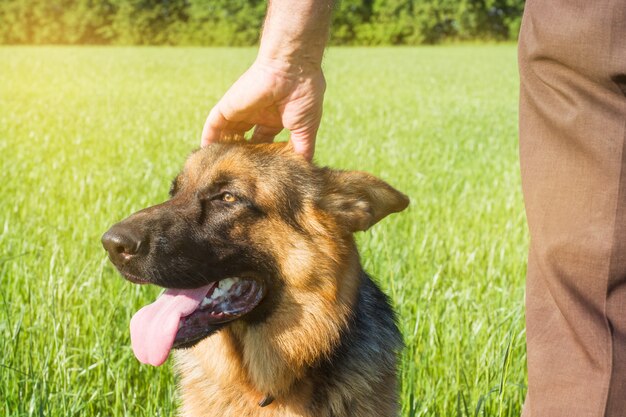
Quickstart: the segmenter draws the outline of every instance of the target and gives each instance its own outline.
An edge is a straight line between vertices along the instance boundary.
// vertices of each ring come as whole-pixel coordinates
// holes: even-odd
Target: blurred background
[[[0,44],[90,44],[157,45],[250,46],[257,42],[266,7],[265,0],[1,0],[0,5]],[[472,40],[514,40],[518,35],[524,0],[338,0],[332,26],[331,45],[413,45]]]
[[[177,408],[176,379],[170,362],[159,368],[139,364],[131,351],[128,325],[133,314],[158,296],[160,288],[133,285],[122,279],[106,257],[99,238],[113,224],[133,212],[167,199],[169,186],[189,152],[199,146],[202,127],[209,110],[254,59],[266,3],[261,1],[219,0],[0,0],[0,317],[0,417],[137,416],[174,416]],[[366,0],[337,2],[329,48],[322,63],[328,84],[315,158],[319,165],[369,171],[410,196],[410,209],[387,218],[371,230],[357,235],[363,265],[392,299],[406,344],[400,370],[402,416],[519,417],[526,390],[523,299],[528,239],[520,187],[517,147],[518,78],[515,41],[524,2],[513,0]]]

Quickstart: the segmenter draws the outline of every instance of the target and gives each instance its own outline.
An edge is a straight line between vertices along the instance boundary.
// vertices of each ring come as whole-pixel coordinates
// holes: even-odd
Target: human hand
[[[223,134],[242,134],[254,127],[251,141],[256,143],[271,142],[284,127],[290,131],[290,140],[295,151],[309,160],[313,157],[316,136],[321,120],[323,99],[326,83],[320,67],[306,69],[302,66],[280,65],[271,61],[264,62],[258,59],[230,88],[210,112],[203,128],[201,145],[205,146],[210,143],[218,141]]]

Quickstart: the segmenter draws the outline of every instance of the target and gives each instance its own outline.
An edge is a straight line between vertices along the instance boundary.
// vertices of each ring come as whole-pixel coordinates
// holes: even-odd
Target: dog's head
[[[320,168],[306,161],[283,143],[253,145],[242,142],[213,144],[190,155],[182,171],[173,181],[168,201],[138,212],[117,224],[104,234],[102,241],[111,261],[125,278],[135,283],[157,285],[168,289],[155,303],[141,310],[133,319],[131,330],[134,350],[140,360],[157,365],[165,361],[171,347],[190,347],[230,321],[239,319],[251,325],[262,323],[277,314],[288,314],[289,304],[306,303],[305,298],[294,299],[293,291],[325,299],[324,303],[349,303],[354,296],[356,283],[344,283],[341,278],[359,268],[352,233],[367,229],[390,213],[401,211],[408,205],[408,198],[384,182],[366,173],[342,171]]]

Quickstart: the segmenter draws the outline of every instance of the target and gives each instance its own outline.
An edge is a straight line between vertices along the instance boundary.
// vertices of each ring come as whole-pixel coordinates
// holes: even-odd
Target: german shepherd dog
[[[399,411],[397,385],[398,356],[403,344],[389,300],[361,267],[353,232],[366,230],[387,215],[407,208],[408,197],[368,173],[320,168],[296,154],[288,143],[254,144],[233,137],[228,142],[213,144],[190,155],[181,173],[174,179],[168,201],[135,213],[106,232],[101,240],[113,264],[129,282],[162,286],[167,290],[152,304],[141,309],[131,320],[131,340],[136,357],[142,362],[160,366],[174,347],[184,416],[361,417],[397,416]]]

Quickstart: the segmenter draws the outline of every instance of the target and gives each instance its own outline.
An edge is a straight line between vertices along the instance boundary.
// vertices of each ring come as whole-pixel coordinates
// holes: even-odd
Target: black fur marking
[[[236,239],[230,235],[235,225],[243,230],[258,219],[258,212],[241,207],[226,207],[222,204],[210,204],[203,208],[201,202],[194,199],[179,200],[178,197],[163,204],[150,208],[130,217],[121,223],[141,231],[150,243],[149,252],[143,256],[130,260],[122,268],[130,274],[144,277],[154,284],[169,288],[196,288],[210,282],[250,271],[259,271],[260,275],[271,272],[267,270],[268,259],[251,247],[249,242],[244,238]]]
[[[401,334],[397,326],[396,316],[388,298],[364,271],[362,272],[358,296],[355,305],[355,309],[347,327],[342,334],[339,344],[330,358],[322,361],[312,373],[316,378],[315,389],[312,402],[309,407],[312,412],[328,407],[329,400],[328,396],[341,391],[337,386],[355,384],[360,377],[363,381],[371,381],[373,377],[382,378],[387,375],[397,375],[397,369],[398,357],[404,345]],[[355,406],[351,397],[341,398],[344,409],[339,415],[350,415]],[[379,393],[372,392],[373,397]]]
[[[178,182],[180,177],[180,174],[178,174],[172,181],[171,186],[170,184],[169,194],[170,198],[173,198],[179,190],[179,186]]]

